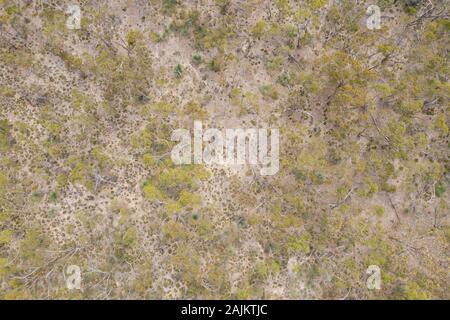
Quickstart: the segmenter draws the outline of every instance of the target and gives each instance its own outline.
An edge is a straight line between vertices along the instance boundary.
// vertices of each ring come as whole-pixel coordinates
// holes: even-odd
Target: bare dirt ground
[[[369,30],[366,25],[368,3],[361,1],[308,0],[191,1],[162,0],[86,1],[0,1],[0,297],[4,299],[158,299],[162,298],[313,299],[448,299],[449,225],[449,72],[448,68],[449,30],[448,1],[375,1],[382,10],[381,30]],[[280,128],[280,170],[275,176],[261,176],[254,166],[176,166],[170,160],[171,132],[179,127],[192,130],[194,119],[211,128]],[[67,29],[67,4],[78,4],[81,10],[80,29]],[[367,288],[368,266],[377,265],[381,271],[381,289]],[[70,289],[67,266],[78,266],[81,278],[80,289]]]

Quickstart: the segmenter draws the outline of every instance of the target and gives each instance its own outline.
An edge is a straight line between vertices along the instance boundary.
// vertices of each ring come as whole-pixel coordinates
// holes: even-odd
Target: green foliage
[[[1,171],[0,172],[0,196],[1,196],[7,191],[6,188],[8,186],[9,180],[5,173]]]
[[[373,206],[372,210],[375,215],[379,217],[383,217],[385,213],[385,209],[384,207],[379,205],[374,205],[376,206]]]
[[[162,229],[164,236],[167,241],[179,241],[186,240],[189,236],[189,234],[185,227],[180,223],[173,221],[171,221],[163,225]]]
[[[267,27],[267,23],[263,20],[260,20],[254,25],[251,31],[252,35],[257,38],[259,38],[263,36],[265,32]]]
[[[284,87],[288,87],[292,85],[293,84],[293,80],[290,74],[288,73],[282,73],[277,79],[277,83],[281,84]]]
[[[295,252],[299,251],[303,251],[306,254],[310,252],[310,248],[311,236],[308,232],[304,232],[300,237],[291,237],[287,243],[287,247],[291,250]]]
[[[99,222],[98,217],[94,214],[81,210],[77,210],[75,213],[76,218],[80,221],[82,225],[86,230],[90,231],[94,230],[95,226]]]
[[[371,72],[365,68],[363,64],[355,58],[351,56],[344,52],[339,51],[324,57],[324,63],[322,69],[329,76],[329,80],[333,83],[339,85],[347,84],[352,86],[357,85],[364,85],[372,76]]]
[[[3,97],[9,98],[14,97],[14,96],[16,92],[12,87],[4,86],[0,86],[0,95],[5,96]]]
[[[130,257],[132,248],[135,248],[138,243],[138,234],[136,226],[130,226],[122,229],[116,230],[114,237],[114,242],[115,256],[121,260],[126,260]]]
[[[153,155],[149,153],[147,153],[143,155],[142,161],[144,165],[146,168],[150,168],[156,165],[157,161]]]
[[[183,11],[179,11],[175,19],[170,26],[170,29],[175,31],[179,33],[184,36],[188,36],[191,31],[195,33],[202,29],[199,19],[199,12],[195,10],[189,11],[181,10]]]
[[[311,16],[311,12],[307,10],[301,8],[296,11],[294,15],[295,20],[299,23],[303,23],[307,21]],[[339,14],[336,7],[334,6],[333,6],[328,13],[327,17],[328,19],[331,14],[335,14],[337,15]]]
[[[279,10],[283,15],[288,15],[291,10],[291,6],[290,8],[289,1],[287,0],[276,0],[276,5]]]
[[[181,190],[180,195],[179,202],[181,206],[186,207],[197,208],[200,206],[201,202],[201,197],[198,195],[194,193],[185,190]]]
[[[63,60],[66,65],[69,69],[77,70],[81,70],[83,65],[83,59],[75,55],[73,55],[64,50],[63,48],[56,45],[53,48],[53,52]]]
[[[92,166],[87,163],[82,161],[77,163],[74,166],[71,170],[68,178],[71,183],[76,183],[80,184],[84,186],[89,190],[93,190],[94,186],[94,184],[92,174]]]
[[[181,281],[187,285],[187,293],[196,295],[197,290],[201,288],[200,282],[201,272],[201,260],[199,254],[194,250],[185,245],[180,245],[177,249],[174,255],[171,257],[170,262],[171,266],[176,270],[177,270]]]
[[[209,117],[208,113],[205,107],[195,100],[191,100],[191,101],[187,103],[184,109],[186,113],[187,114],[191,115],[192,118],[198,120],[207,120]]]
[[[174,109],[174,105],[164,100],[162,100],[151,105],[147,105],[143,107],[143,115],[148,116],[150,118],[146,126],[136,134],[131,137],[131,143],[134,149],[142,149],[146,151],[150,151],[156,154],[162,154],[167,151],[170,146],[169,142],[170,136],[169,128],[165,122],[160,121],[153,115],[156,113],[166,115],[172,113]]]
[[[108,46],[98,46],[95,55],[85,54],[83,58],[83,71],[92,73],[95,77],[98,84],[100,84],[104,92],[104,97],[107,102],[112,102],[120,98],[125,106],[127,102],[131,103],[142,102],[139,98],[147,96],[148,92],[148,82],[152,77],[153,73],[151,53],[145,45],[141,45],[141,38],[140,33],[131,32],[129,34],[128,55],[118,55],[115,50]],[[122,89],[127,88],[127,90]]]
[[[183,67],[179,64],[177,64],[174,69],[174,73],[176,78],[178,79],[182,78],[183,71]]]
[[[430,293],[425,290],[421,287],[415,282],[411,281],[405,286],[404,291],[404,298],[408,300],[428,300],[431,298]]]
[[[437,197],[442,197],[446,191],[446,187],[444,183],[437,183],[435,186],[435,193]]]
[[[20,250],[21,256],[25,259],[31,264],[41,264],[44,258],[42,249],[48,248],[48,238],[42,233],[40,229],[36,228],[32,228],[34,229],[27,230],[25,237],[22,241],[20,245]]]
[[[143,190],[144,195],[146,199],[151,201],[160,200],[164,199],[163,195],[154,185],[147,181],[147,182],[144,183]]]
[[[11,5],[13,6],[9,6],[5,8],[5,10],[6,14],[11,16],[17,14],[21,12],[21,11],[20,7],[19,7],[15,5]]]
[[[0,246],[6,244],[8,244],[11,240],[13,235],[13,231],[8,229],[6,229],[1,231],[0,232]]]
[[[143,297],[150,298],[149,290],[152,288],[155,278],[152,270],[153,266],[151,260],[148,260],[138,267],[139,275],[137,279],[133,282],[133,286],[130,290],[137,293],[139,297]]]
[[[225,60],[223,56],[219,55],[216,55],[209,63],[209,67],[211,71],[218,72],[222,71],[225,67]]]
[[[72,90],[72,106],[75,110],[79,111],[90,112],[94,110],[96,106],[96,102],[94,101],[92,97],[89,96],[82,93],[75,89],[76,90]]]
[[[8,120],[7,119],[4,119],[0,120],[0,151],[5,151],[10,147],[11,143],[10,131],[11,127]]]
[[[132,226],[128,228],[127,228],[124,234],[123,233],[122,241],[123,245],[127,247],[134,247],[138,240],[136,227]]]
[[[167,212],[171,214],[180,212],[183,208],[191,210],[199,207],[201,203],[201,197],[193,192],[199,188],[199,182],[208,178],[209,174],[205,169],[199,166],[184,166],[165,169],[157,175],[145,181],[143,185],[143,191],[145,199],[152,201],[161,201],[166,203],[165,207]]]
[[[99,168],[104,169],[112,165],[112,161],[110,157],[98,147],[94,147],[91,152],[91,155],[93,159]]]
[[[167,15],[170,15],[174,13],[176,9],[179,4],[179,1],[177,0],[162,0],[163,4],[163,13]]]
[[[445,136],[448,134],[449,130],[446,119],[444,114],[439,114],[436,118],[434,124],[435,128],[439,131],[440,135]]]
[[[325,179],[322,173],[317,171],[312,174],[311,179],[315,184],[319,184],[319,185],[324,183],[325,181]]]
[[[422,110],[423,102],[421,101],[404,101],[406,102],[402,102],[398,107],[399,112],[405,115],[412,115],[421,111]]]
[[[10,218],[10,214],[7,212],[0,212],[0,226],[2,226],[7,223]]]
[[[198,65],[202,63],[202,57],[198,54],[194,54],[192,57],[192,62],[195,64],[193,65]]]
[[[133,30],[130,30],[126,35],[126,39],[128,46],[132,48],[136,46],[137,43],[143,36],[141,32]]]
[[[233,88],[230,92],[229,96],[231,104],[235,106],[239,106],[242,104],[242,100],[243,94],[240,88]]]
[[[282,68],[284,63],[284,58],[281,56],[275,56],[267,61],[267,69],[271,72],[277,72],[281,71]]]
[[[4,258],[0,257],[0,279],[2,279],[9,273],[8,266],[8,262],[6,258]]]
[[[212,29],[207,28],[203,26],[196,26],[194,33],[194,38],[197,46],[203,49],[208,49],[217,48],[222,54],[228,46],[230,40],[235,34],[234,30],[230,26],[224,25],[219,26],[219,27]]]
[[[328,2],[328,0],[309,0],[309,6],[312,10],[316,10],[320,9],[325,6]]]
[[[362,197],[370,197],[374,194],[378,192],[378,185],[369,178],[367,178],[365,184],[361,187],[357,189],[357,194]]]
[[[270,275],[274,276],[280,272],[281,271],[281,267],[279,263],[277,261],[273,260],[268,260],[270,261],[262,262],[258,263],[255,267],[255,276],[259,279],[266,280]]]
[[[292,171],[292,172],[294,176],[297,181],[305,181],[307,177],[304,172],[304,171],[299,168],[294,168]]]
[[[0,61],[1,61],[11,66],[16,68],[17,67],[24,69],[30,68],[32,64],[33,60],[32,56],[28,52],[24,51],[19,51],[17,50],[13,53],[0,50]]]
[[[263,97],[272,99],[273,100],[277,100],[279,96],[279,94],[276,88],[272,85],[264,85],[258,88],[263,96]]]
[[[230,4],[230,0],[215,0],[216,5],[219,6],[221,14],[224,15],[227,13],[227,10]]]
[[[253,293],[251,286],[245,286],[244,288],[240,288],[236,293],[236,299],[239,300],[247,300],[251,298]]]

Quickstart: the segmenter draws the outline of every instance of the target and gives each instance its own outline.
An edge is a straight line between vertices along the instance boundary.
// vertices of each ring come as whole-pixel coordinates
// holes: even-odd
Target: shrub
[[[0,231],[0,245],[7,244],[11,241],[13,235],[13,231],[8,229]]]
[[[435,193],[437,197],[443,197],[441,196],[445,193],[446,189],[445,185],[442,183],[437,183],[435,186]]]
[[[179,79],[181,78],[183,73],[183,69],[181,65],[179,64],[178,63],[174,69],[174,73],[176,78]]]
[[[252,29],[251,32],[254,37],[260,38],[264,33],[267,27],[267,23],[263,20],[259,20]]]
[[[164,199],[163,195],[154,185],[147,181],[144,185],[143,188],[144,197],[148,200],[154,201],[156,200],[160,200]]]
[[[201,64],[202,60],[202,57],[198,54],[194,54],[192,58],[192,62],[196,65],[197,65]]]

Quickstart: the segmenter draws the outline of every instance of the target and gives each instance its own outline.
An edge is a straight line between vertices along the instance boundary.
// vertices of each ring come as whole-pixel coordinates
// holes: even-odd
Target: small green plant
[[[306,180],[306,176],[303,170],[302,170],[298,168],[294,168],[292,171],[292,172],[294,176],[297,181],[304,181]]]
[[[325,179],[323,176],[321,172],[316,171],[312,176],[312,179],[315,184],[319,184],[319,185],[324,183]]]
[[[149,182],[146,182],[143,187],[143,191],[145,198],[152,201],[156,200],[160,200],[163,199],[163,195],[154,185]]]
[[[288,73],[284,73],[278,77],[277,82],[284,87],[289,87],[292,81],[290,75]]]
[[[279,96],[277,89],[274,86],[270,85],[264,85],[259,88],[259,89],[263,97],[272,99],[273,100],[277,100]]]
[[[252,29],[251,32],[254,37],[259,38],[263,35],[266,30],[267,26],[267,23],[263,20],[259,20]]]
[[[183,67],[179,64],[177,64],[174,70],[175,77],[178,79],[181,79],[182,77],[183,71]]]
[[[218,5],[220,9],[220,13],[223,15],[225,15],[230,4],[230,0],[215,0],[216,4],[217,5]]]
[[[157,162],[157,160],[152,154],[148,153],[147,153],[143,155],[142,161],[144,165],[146,168],[150,168],[154,166]]]
[[[435,185],[435,193],[437,197],[443,197],[441,196],[445,193],[446,189],[445,185],[443,183],[439,183]]]
[[[163,0],[163,13],[167,15],[171,15],[175,10],[178,5],[179,5],[179,1],[177,0]]]
[[[6,244],[10,242],[12,238],[13,234],[13,231],[8,229],[0,231],[0,245]]]
[[[379,217],[383,217],[385,213],[385,208],[383,206],[379,205],[374,205],[372,209],[374,214]]]
[[[224,59],[220,56],[216,56],[210,61],[209,66],[210,70],[216,72],[221,72],[224,67]]]
[[[58,196],[56,192],[51,192],[49,198],[50,196],[50,200],[55,203],[58,199]]]
[[[142,34],[138,31],[137,31],[132,30],[127,33],[126,38],[128,46],[132,48],[133,47],[135,46],[140,38],[142,38]]]
[[[198,65],[202,63],[202,57],[198,54],[194,54],[192,58],[192,62],[196,65]]]

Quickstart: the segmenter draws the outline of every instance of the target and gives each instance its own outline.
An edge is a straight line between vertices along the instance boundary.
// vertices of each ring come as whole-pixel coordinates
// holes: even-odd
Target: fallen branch
[[[397,210],[390,196],[388,195],[387,194],[388,199],[390,203],[390,204],[394,210],[395,213],[398,220],[398,223],[402,222],[401,221]]]

